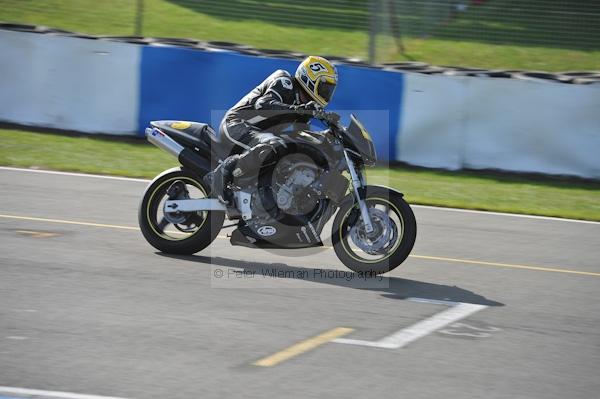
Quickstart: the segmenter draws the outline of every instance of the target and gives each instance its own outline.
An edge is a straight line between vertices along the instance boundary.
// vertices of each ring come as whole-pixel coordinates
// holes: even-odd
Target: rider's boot
[[[228,186],[234,176],[234,170],[239,158],[239,155],[232,155],[219,164],[215,170],[204,177],[205,182],[211,186],[211,191],[212,195],[220,200],[223,204],[228,205],[231,203],[231,199],[232,193]]]

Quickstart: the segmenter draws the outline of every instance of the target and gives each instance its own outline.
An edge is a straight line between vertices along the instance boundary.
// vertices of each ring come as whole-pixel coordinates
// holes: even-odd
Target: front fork
[[[362,173],[360,175],[356,170],[356,166],[349,156],[346,150],[344,150],[344,155],[351,179],[355,198],[359,205],[359,208],[364,225],[366,233],[371,233],[374,231],[368,209],[365,201],[366,187],[366,180]]]

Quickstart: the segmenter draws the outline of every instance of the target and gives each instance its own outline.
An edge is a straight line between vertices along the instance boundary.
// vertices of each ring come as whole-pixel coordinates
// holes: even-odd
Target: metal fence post
[[[369,37],[368,52],[369,64],[376,64],[376,42],[378,30],[379,14],[379,8],[380,0],[369,0]]]
[[[137,36],[142,36],[143,13],[144,11],[144,0],[137,0],[136,5],[135,29],[134,35]]]

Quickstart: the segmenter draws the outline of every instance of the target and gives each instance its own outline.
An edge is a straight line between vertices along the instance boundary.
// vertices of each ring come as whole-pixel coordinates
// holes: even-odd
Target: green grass
[[[457,19],[424,27],[420,9],[402,7],[399,11],[401,28],[406,32],[404,42],[407,52],[400,55],[389,37],[380,36],[377,61],[417,60],[439,65],[457,65],[490,68],[521,69],[555,71],[600,69],[600,51],[594,38],[599,34],[596,22],[566,17],[556,23],[556,15],[544,10],[549,0],[537,0],[530,2],[520,2],[513,0],[488,0],[484,6],[472,7]],[[367,57],[367,1],[349,0],[346,7],[337,9],[323,1],[311,0],[296,3],[285,0],[267,0],[268,8],[255,0],[231,0],[227,2],[176,0],[145,0],[142,33],[147,36],[164,37],[189,37],[205,40],[233,41],[261,48],[275,48],[327,55]],[[134,31],[135,1],[125,0],[0,0],[0,20],[44,25],[93,34],[132,35]],[[497,12],[508,7],[524,7],[527,11],[507,19],[506,12]],[[317,7],[331,17],[323,21],[315,18],[312,10]],[[582,2],[578,0],[571,3],[567,11],[580,10]],[[549,40],[556,41],[554,48],[539,45]],[[276,10],[294,15],[283,20]],[[252,14],[258,7],[261,11],[260,15]]]
[[[403,168],[389,169],[371,169],[368,176],[370,183],[389,185],[405,193],[405,197],[410,203],[561,217],[600,221],[600,183],[591,183],[542,179],[537,180],[509,175],[498,175],[470,172],[457,173],[441,171],[417,170]],[[75,137],[53,134],[0,129],[0,165],[84,172],[147,178],[152,178],[162,170],[178,165],[176,160],[160,150],[143,142],[126,142],[94,137]]]
[[[513,175],[493,174],[481,172],[458,172],[400,169],[378,170],[369,174],[370,183],[388,185],[405,193],[407,199],[410,203],[469,209],[484,210],[600,221],[600,183],[587,183],[568,181],[555,181],[544,178],[526,178]]]
[[[155,147],[142,141],[129,142],[113,140],[108,138],[86,137],[76,137],[57,134],[38,133],[23,131],[0,129],[0,165],[83,172],[136,177],[151,178],[162,170],[178,165],[177,160]]]

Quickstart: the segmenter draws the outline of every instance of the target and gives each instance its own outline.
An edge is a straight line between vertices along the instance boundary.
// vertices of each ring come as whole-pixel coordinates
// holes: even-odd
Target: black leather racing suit
[[[295,80],[287,71],[277,70],[243,98],[228,111],[220,126],[220,136],[222,145],[230,148],[228,154],[240,154],[227,157],[215,171],[213,188],[217,191],[215,195],[220,195],[231,180],[232,174],[237,177],[242,175],[263,161],[268,156],[284,150],[286,145],[276,135],[293,124],[307,124],[313,114],[301,102],[301,88]]]
[[[303,114],[296,107],[301,104],[300,93],[302,89],[291,75],[286,70],[277,70],[267,78],[259,85],[244,97],[227,112],[221,124],[220,129],[222,140],[226,140],[245,150],[249,150],[260,135],[267,130],[272,137],[293,123],[307,123],[311,117],[305,113]]]

